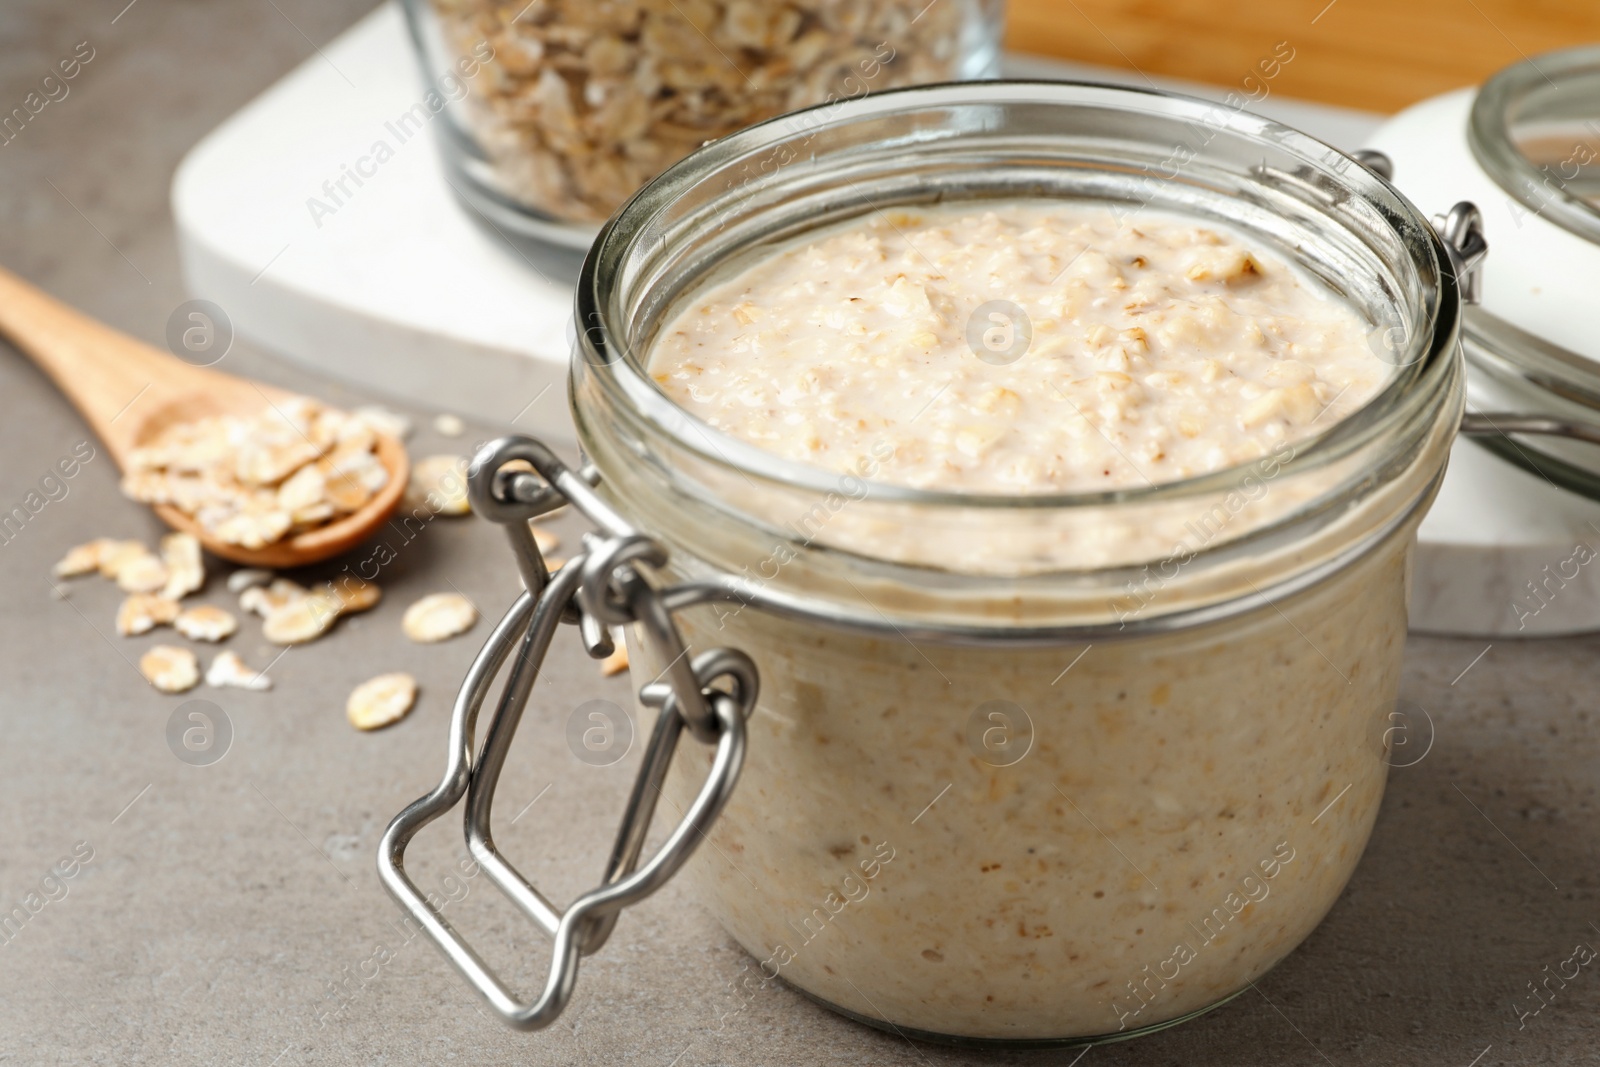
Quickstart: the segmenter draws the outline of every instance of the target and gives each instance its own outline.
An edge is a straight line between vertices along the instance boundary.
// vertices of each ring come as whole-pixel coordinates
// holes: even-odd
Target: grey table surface
[[[1419,764],[1394,770],[1372,844],[1341,901],[1310,939],[1242,998],[1196,1022],[1130,1043],[1069,1052],[982,1054],[916,1044],[852,1024],[777,986],[723,1023],[745,957],[687,892],[673,885],[626,916],[609,946],[585,967],[577,1001],[555,1028],[519,1035],[488,1019],[437,952],[398,933],[372,861],[386,819],[437,778],[449,699],[482,634],[425,648],[398,639],[399,612],[419,594],[455,587],[496,615],[516,584],[498,533],[476,520],[436,521],[385,570],[386,602],[278,662],[271,694],[199,690],[223,708],[235,732],[227,758],[203,768],[176,759],[165,734],[178,699],[148,689],[133,662],[156,639],[113,636],[114,588],[91,578],[54,597],[48,568],[65,546],[102,535],[155,538],[155,518],[118,496],[112,462],[100,454],[0,552],[0,913],[22,904],[72,850],[92,857],[0,947],[0,1063],[506,1063],[754,1064],[1157,1063],[1492,1065],[1594,1061],[1600,978],[1588,967],[1535,1016],[1526,986],[1600,934],[1597,888],[1595,639],[1486,643],[1414,637],[1408,652],[1402,693],[1432,717],[1432,749]],[[168,314],[183,300],[166,197],[171,171],[187,146],[362,13],[368,1],[10,0],[0,11],[0,112],[19,105],[49,69],[87,39],[95,56],[69,89],[0,149],[0,262],[133,336],[161,344]],[[503,793],[517,808],[549,789],[499,840],[568,896],[592,875],[625,791],[632,761],[602,770],[577,765],[561,744],[522,743],[508,770]],[[0,501],[7,510],[87,434],[71,408],[21,356],[0,345]],[[542,946],[478,880],[455,882],[454,915],[526,989],[541,976]],[[345,693],[368,675],[403,667],[418,675],[423,696],[409,721],[373,736],[351,731],[341,713]],[[552,664],[527,723],[550,739],[573,706],[596,695],[626,701],[626,684],[573,653]],[[224,367],[350,404],[364,397],[292,370],[240,342]],[[440,890],[461,845],[443,831],[427,839],[416,869]],[[249,624],[232,643],[258,667],[275,655]],[[462,447],[422,429],[413,452]],[[215,578],[202,599],[227,603]]]

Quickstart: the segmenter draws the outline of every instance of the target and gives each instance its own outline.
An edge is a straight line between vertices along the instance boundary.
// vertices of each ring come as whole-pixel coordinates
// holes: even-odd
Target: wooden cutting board
[[[1225,5],[1209,0],[1009,0],[1007,42],[1010,49],[1236,87],[1242,97],[1260,99],[1264,92],[1389,113],[1438,93],[1480,82],[1499,69],[1546,51],[1600,41],[1600,4],[1592,0],[1290,0],[1257,0]]]

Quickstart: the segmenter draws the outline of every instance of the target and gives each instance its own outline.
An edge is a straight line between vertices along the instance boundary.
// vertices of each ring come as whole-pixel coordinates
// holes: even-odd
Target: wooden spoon
[[[120,469],[126,470],[130,453],[171,425],[222,414],[254,416],[294,395],[280,389],[193,365],[122,334],[60,302],[0,268],[0,335],[5,336],[48,374],[88,422]],[[391,436],[376,434],[375,453],[390,475],[385,486],[357,511],[337,521],[254,550],[216,540],[190,516],[169,505],[154,505],[154,510],[171,528],[194,534],[211,553],[247,566],[285,569],[320,561],[360,545],[392,514],[408,482],[410,464],[402,444]]]

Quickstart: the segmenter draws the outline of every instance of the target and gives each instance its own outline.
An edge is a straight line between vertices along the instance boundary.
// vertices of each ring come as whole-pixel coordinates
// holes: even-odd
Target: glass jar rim
[[[1461,410],[1460,288],[1441,236],[1397,190],[1351,157],[1275,122],[1199,99],[1086,83],[1016,81],[953,84],[887,91],[786,116],[709,144],[641,190],[605,227],[579,275],[570,399],[578,436],[612,505],[670,545],[678,578],[713,583],[742,603],[831,624],[956,640],[1055,642],[1070,634],[1185,628],[1250,610],[1276,591],[1288,594],[1361,558],[1387,537],[1411,531],[1437,486]],[[1194,478],[1096,493],[990,495],[920,489],[866,479],[870,462],[847,474],[798,463],[716,431],[675,402],[648,374],[646,356],[665,320],[710,277],[828,224],[892,207],[903,211],[955,200],[1021,197],[1103,202],[1121,212],[1161,209],[1249,232],[1349,300],[1369,323],[1405,331],[1387,338],[1395,369],[1373,399],[1323,432],[1255,461]]]
[[[1216,121],[1217,103],[1168,91],[1088,82],[1001,80],[902,87],[815,106],[762,122],[703,146],[642,188],[604,225],[583,264],[577,286],[575,316],[577,343],[575,356],[604,371],[598,377],[644,421],[673,436],[702,459],[777,483],[823,493],[837,483],[840,473],[783,457],[720,431],[685,411],[650,377],[628,340],[613,328],[618,265],[638,242],[665,239],[655,225],[656,216],[715,169],[784,139],[799,126],[815,130],[878,117],[897,110],[1017,102],[1062,106],[1138,101],[1152,112],[1196,122]],[[1366,404],[1319,434],[1294,443],[1306,460],[1346,453],[1396,421],[1423,378],[1453,356],[1460,307],[1458,282],[1439,237],[1416,207],[1388,183],[1339,150],[1293,128],[1239,109],[1225,116],[1228,129],[1316,158],[1341,161],[1347,194],[1367,198],[1384,217],[1426,235],[1431,252],[1429,299],[1405,326],[1405,351],[1396,358],[1397,371]],[[1058,509],[1197,497],[1230,488],[1253,464],[1249,461],[1184,479],[1091,492],[1006,494],[930,489],[865,479],[874,499],[890,503],[1003,510]]]

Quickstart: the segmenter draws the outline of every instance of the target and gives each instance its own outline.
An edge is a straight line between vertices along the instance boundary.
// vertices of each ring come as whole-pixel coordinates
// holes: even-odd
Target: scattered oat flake
[[[478,618],[478,611],[465,597],[455,593],[439,593],[426,596],[411,605],[402,618],[402,628],[407,637],[419,643],[432,643],[442,641],[465,632],[475,624]]]
[[[246,666],[238,655],[231,651],[223,651],[216,656],[205,675],[205,681],[210,686],[220,688],[237,688],[258,691],[271,689],[271,680],[267,675]]]
[[[309,597],[309,590],[288,579],[276,577],[269,585],[248,587],[241,592],[239,602],[241,610],[254,613],[264,618],[276,611]]]
[[[120,606],[116,618],[116,628],[119,635],[134,636],[148,632],[158,625],[173,624],[181,611],[176,600],[157,595],[140,593],[128,596]]]
[[[465,424],[460,418],[453,414],[446,413],[436,416],[433,422],[434,429],[440,434],[447,437],[460,437],[465,431]]]
[[[340,614],[340,607],[337,599],[321,594],[307,596],[270,612],[263,623],[263,634],[267,640],[280,645],[302,644],[318,638],[332,626]]]
[[[614,637],[614,651],[600,661],[600,668],[603,676],[610,677],[627,670],[629,666],[629,659],[627,650],[623,639],[619,635]]]
[[[123,566],[138,558],[150,555],[149,550],[141,542],[125,540],[110,540],[102,543],[98,556],[98,565],[101,576],[115,580]]]
[[[329,581],[325,591],[339,601],[341,614],[353,614],[363,612],[372,608],[380,601],[382,594],[381,588],[373,583],[352,575],[347,575],[338,579]]]
[[[468,460],[464,457],[449,455],[437,455],[424,458],[413,466],[409,490],[414,504],[425,504],[433,513],[449,515],[465,515],[470,513],[467,491]]]
[[[172,622],[175,629],[184,636],[193,640],[212,642],[222,641],[237,631],[238,623],[234,616],[223,609],[208,605],[200,605],[180,612]]]
[[[63,558],[54,565],[53,574],[58,577],[72,577],[84,575],[98,570],[102,553],[105,548],[117,543],[109,539],[99,538],[84,544],[72,547]]]
[[[274,578],[273,572],[264,569],[254,568],[244,568],[231,573],[226,581],[229,592],[237,594],[242,593],[248,589],[259,586],[265,586],[272,582]]]
[[[160,544],[162,561],[167,573],[167,579],[161,595],[174,600],[179,600],[203,587],[205,576],[200,544],[197,538],[186,532],[174,532],[163,537]]]
[[[139,669],[150,684],[163,692],[180,693],[193,688],[200,679],[198,661],[194,653],[186,648],[164,645],[158,645],[145,652],[139,660]]]
[[[359,730],[374,730],[401,720],[411,709],[416,699],[417,686],[413,677],[407,673],[397,672],[378,676],[356,687],[347,700],[346,711],[349,722]]]
[[[127,593],[154,593],[164,589],[168,580],[168,572],[161,560],[146,551],[139,555],[131,556],[119,565],[116,577],[117,586]]]

